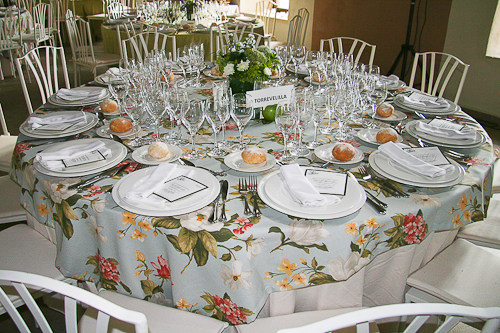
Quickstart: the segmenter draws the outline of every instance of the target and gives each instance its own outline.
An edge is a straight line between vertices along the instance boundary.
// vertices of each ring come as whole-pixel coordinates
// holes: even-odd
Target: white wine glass
[[[224,117],[220,117],[220,112],[222,108],[217,104],[221,103],[216,102],[212,99],[207,99],[205,103],[204,113],[206,118],[208,122],[211,126],[214,134],[214,146],[212,150],[208,152],[209,156],[222,156],[226,153],[219,147],[217,137],[223,123]]]
[[[288,154],[288,139],[290,135],[293,131],[297,125],[297,116],[296,116],[294,104],[286,101],[278,103],[275,116],[275,122],[278,128],[282,132],[284,143],[284,148],[283,153],[278,159],[279,162],[283,164],[288,164],[293,162],[294,158]]]
[[[201,126],[204,120],[203,105],[204,101],[193,100],[189,102],[189,106],[186,112],[182,118],[182,122],[189,132],[191,137],[192,150],[183,157],[192,160],[198,159],[202,157],[200,153],[196,150],[195,141],[195,136],[197,132]]]
[[[238,128],[239,132],[239,144],[237,150],[243,151],[246,147],[243,143],[243,132],[244,128],[253,116],[253,108],[252,101],[249,97],[247,100],[246,94],[242,93],[232,95],[231,110],[231,116],[235,122]]]

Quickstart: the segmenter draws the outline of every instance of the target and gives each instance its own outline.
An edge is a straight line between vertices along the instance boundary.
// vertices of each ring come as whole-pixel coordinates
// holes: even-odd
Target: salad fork
[[[257,217],[261,216],[261,212],[259,207],[258,204],[257,184],[257,178],[252,176],[253,177],[249,177],[249,189],[253,194],[253,205],[254,207],[253,214],[256,218]]]
[[[242,194],[242,195],[244,199],[244,214],[247,215],[251,214],[251,211],[248,202],[246,194],[248,193],[248,187],[246,181],[246,180],[239,179],[238,190],[239,193]]]

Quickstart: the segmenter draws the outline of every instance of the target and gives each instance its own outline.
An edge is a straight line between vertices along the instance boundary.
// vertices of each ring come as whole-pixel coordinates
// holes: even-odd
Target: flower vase
[[[254,90],[254,80],[244,80],[236,78],[228,77],[229,86],[232,90],[232,94],[241,93],[245,93],[248,91]]]
[[[193,9],[195,8],[188,6],[186,6],[186,17],[188,21],[191,21],[192,19]]]

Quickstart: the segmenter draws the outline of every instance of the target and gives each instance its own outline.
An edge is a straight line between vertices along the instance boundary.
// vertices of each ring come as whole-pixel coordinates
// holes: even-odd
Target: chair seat
[[[16,136],[12,136],[2,135],[0,138],[0,171],[9,172],[11,167],[12,156],[18,137]]]
[[[496,222],[486,219],[487,220],[472,223],[462,228],[456,236],[460,238],[466,239],[477,245],[482,246],[487,246],[496,248],[500,250],[500,222]]]
[[[439,298],[445,302],[450,303],[480,307],[500,306],[500,284],[498,280],[500,273],[500,250],[486,250],[465,240],[458,238],[448,247],[434,258],[422,268],[410,275],[407,281],[407,285]]]
[[[2,200],[0,200],[0,223],[7,223],[21,221],[26,221],[26,212],[20,204],[21,190],[20,186],[11,180],[9,176],[2,176],[0,179],[0,190],[3,194],[2,196]]]
[[[0,51],[6,51],[11,50],[18,49],[22,46],[17,42],[15,41],[11,41],[3,40],[4,41],[0,41]]]
[[[88,61],[84,59],[77,59],[77,63],[82,65],[89,66],[101,67],[101,66],[117,64],[121,59],[120,55],[108,53],[97,53],[94,55],[95,63],[94,65],[91,61]]]
[[[147,318],[149,331],[150,333],[161,332],[165,333],[190,332],[222,332],[228,325],[227,323],[205,316],[165,306],[123,295],[113,292],[103,290],[99,292],[100,296],[118,305],[128,309],[141,312],[145,314]],[[79,331],[84,332],[95,332],[97,311],[90,307],[85,313],[79,323]],[[111,333],[130,332],[134,332],[134,326],[111,318],[109,328]]]

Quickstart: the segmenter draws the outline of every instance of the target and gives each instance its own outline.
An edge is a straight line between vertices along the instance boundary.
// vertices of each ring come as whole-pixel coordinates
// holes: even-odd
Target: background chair
[[[80,71],[81,67],[89,68],[95,78],[97,74],[97,68],[113,66],[119,64],[121,58],[119,55],[108,53],[95,53],[92,40],[89,23],[81,18],[75,18],[69,9],[66,13],[66,22],[72,53],[75,75],[75,86],[79,85],[80,81]]]
[[[374,58],[376,49],[376,46],[356,38],[344,37],[334,37],[336,38],[324,39],[320,39],[320,52],[326,51],[324,45],[327,42],[329,46],[329,52],[334,52],[338,54],[342,54],[353,55],[355,64],[359,62],[364,53],[368,55],[368,57],[365,56],[366,60],[364,59],[365,63],[370,66],[373,65]]]
[[[123,51],[123,47],[122,40],[131,38],[143,32],[145,27],[145,25],[141,23],[135,22],[133,22],[127,19],[125,22],[116,25],[117,37],[119,48],[121,58],[123,59],[124,55]],[[126,37],[122,39],[122,32],[125,32]]]
[[[276,24],[276,15],[278,11],[274,10],[274,17],[273,14],[273,10],[276,6],[276,3],[274,1],[264,0],[256,3],[256,11],[255,18],[263,21],[264,25],[264,38],[267,46],[270,46],[271,41],[274,36]]]
[[[8,8],[5,13],[5,17],[3,20],[4,24],[0,24],[0,54],[4,53],[4,52],[8,53],[8,57],[13,75],[15,76],[14,59],[19,56],[22,44],[21,40],[16,36],[16,27],[20,20],[18,16],[20,12],[14,13],[12,9]],[[0,66],[0,79],[3,80],[4,76],[2,66]]]
[[[253,33],[254,29],[254,25],[241,22],[231,23],[226,22],[217,26],[218,32],[218,36],[216,39],[216,52],[222,49],[225,49],[229,42],[230,42],[230,38],[233,38],[234,42],[238,42],[244,39],[245,33],[247,34]]]
[[[302,26],[302,22],[303,18],[299,15],[295,15],[289,22],[289,25],[287,39],[287,46],[299,46],[303,45],[302,40],[303,40],[302,36],[302,32],[300,28]]]
[[[19,74],[28,110],[30,114],[33,112],[30,96],[27,87],[21,65],[21,61],[25,63],[28,70],[32,72],[37,83],[40,93],[42,99],[42,103],[46,103],[49,97],[55,93],[61,88],[70,88],[69,80],[63,47],[41,46],[30,51],[20,58],[16,59],[16,64]],[[62,70],[64,81],[60,84],[58,72],[59,66]],[[43,63],[39,54],[43,54],[45,59]]]
[[[500,324],[500,308],[496,307],[488,308],[480,308],[461,306],[449,304],[445,305],[441,304],[393,304],[365,309],[340,315],[312,324],[300,327],[280,330],[277,333],[292,333],[307,332],[309,333],[334,331],[355,326],[357,332],[370,332],[369,328],[370,322],[383,319],[396,319],[403,316],[415,316],[407,326],[406,332],[416,332],[428,321],[431,316],[440,316],[445,315],[446,319],[432,332],[439,332],[443,333],[448,332],[458,324],[468,318],[476,318],[485,321],[482,332],[496,332]]]
[[[500,249],[500,200],[494,197],[490,199],[486,220],[471,223],[461,228],[456,237],[467,240],[479,246]]]
[[[301,32],[301,36],[302,40],[300,45],[302,45],[302,47],[305,43],[305,37],[308,25],[309,18],[310,14],[307,8],[300,8],[297,15],[302,18],[301,22],[300,23],[299,29]]]
[[[155,31],[157,32],[143,32],[122,41],[122,46],[123,58],[126,64],[129,59],[134,59],[139,62],[143,62],[144,60],[152,51],[165,50],[167,42],[170,38],[172,41],[173,58],[175,61],[176,40],[175,36],[173,36],[162,33]]]
[[[52,45],[54,40],[53,29],[54,19],[53,14],[54,12],[50,3],[39,3],[33,7],[32,15],[34,28],[32,32],[28,33],[22,33],[20,30],[20,35],[13,38],[18,41],[25,45],[25,50],[29,50],[34,48],[38,46],[42,43],[47,42]],[[19,22],[19,26],[21,26],[21,22]]]
[[[453,102],[457,104],[459,100],[467,74],[470,65],[466,64],[456,57],[450,54],[439,52],[428,52],[424,53],[416,53],[414,59],[409,85],[412,89],[417,84],[416,79],[419,68],[421,72],[419,90],[435,96],[442,97],[450,81],[454,82],[454,88],[450,88],[450,96],[452,89],[456,89]]]

